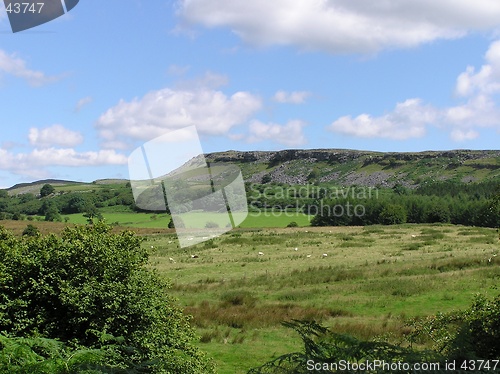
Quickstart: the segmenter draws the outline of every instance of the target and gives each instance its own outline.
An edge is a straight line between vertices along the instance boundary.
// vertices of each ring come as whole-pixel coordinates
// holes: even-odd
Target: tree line
[[[249,209],[253,211],[271,209],[275,211],[295,210],[303,214],[315,215],[310,224],[317,226],[330,226],[417,223],[447,223],[487,227],[500,227],[499,197],[500,191],[500,181],[489,181],[478,183],[465,183],[444,181],[442,182],[426,183],[415,189],[411,189],[398,184],[391,188],[374,189],[369,187],[355,186],[341,188],[329,186],[293,187],[275,184],[263,185],[247,185],[247,192]]]
[[[26,193],[15,196],[10,196],[6,190],[0,190],[0,219],[9,219],[20,220],[34,216],[44,216],[46,221],[62,221],[61,215],[66,214],[83,213],[90,217],[98,217],[99,213],[98,209],[103,207],[120,205],[130,208],[131,210],[135,209],[134,199],[129,185],[117,186],[106,188],[97,188],[86,192],[82,191],[68,192],[57,192],[55,188],[50,184],[46,184],[41,188],[39,196],[32,193]]]

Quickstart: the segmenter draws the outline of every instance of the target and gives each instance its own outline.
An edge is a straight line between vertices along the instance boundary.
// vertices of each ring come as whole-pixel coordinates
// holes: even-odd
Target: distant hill
[[[10,195],[15,195],[28,193],[39,194],[42,186],[46,184],[50,184],[55,187],[68,186],[74,186],[76,190],[83,189],[88,190],[92,186],[98,185],[121,184],[125,184],[129,180],[121,179],[101,179],[91,182],[81,182],[68,180],[50,179],[46,179],[42,180],[36,181],[29,183],[23,183],[17,184],[7,189]]]
[[[211,163],[234,164],[241,168],[245,182],[262,183],[271,182],[289,184],[304,184],[316,182],[348,186],[352,185],[382,187],[391,187],[398,183],[410,188],[418,187],[422,182],[451,180],[466,183],[500,179],[500,150],[466,150],[407,152],[381,152],[338,149],[312,149],[306,150],[259,151],[229,151],[210,153],[205,155],[207,161]],[[47,179],[29,183],[17,184],[7,189],[11,195],[27,193],[38,194],[42,186],[47,183],[57,186],[73,185],[77,191],[79,185],[87,191],[91,185],[123,184],[129,181],[125,179],[110,179],[97,180],[89,183],[54,179]],[[198,160],[194,159],[188,162],[196,164]]]
[[[65,180],[53,179],[44,179],[46,180],[41,180],[29,183],[23,183],[17,184],[11,187],[6,189],[9,193],[11,195],[21,194],[28,193],[38,194],[42,186],[46,184],[50,184],[54,186],[66,185],[71,184],[85,184],[80,182]]]
[[[206,154],[206,159],[212,163],[233,163],[241,168],[245,181],[254,183],[271,182],[290,184],[305,184],[309,182],[328,182],[339,185],[353,185],[389,187],[399,183],[411,188],[427,181],[446,180],[460,181],[465,183],[496,179],[500,180],[500,150],[463,150],[412,152],[379,152],[337,149],[314,149],[306,150],[260,151],[251,152],[229,151]]]

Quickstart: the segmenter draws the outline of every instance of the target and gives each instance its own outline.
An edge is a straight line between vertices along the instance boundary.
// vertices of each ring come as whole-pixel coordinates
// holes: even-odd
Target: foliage
[[[28,224],[22,233],[23,236],[36,237],[40,236],[40,232],[38,228],[32,224]]]
[[[287,227],[298,227],[298,226],[297,222],[293,221],[291,222],[288,224],[287,223]]]
[[[88,205],[84,208],[84,212],[83,216],[88,219],[87,220],[87,221],[90,225],[94,223],[94,219],[101,220],[104,218],[97,208],[93,205]]]
[[[363,341],[348,335],[336,333],[314,322],[297,320],[283,323],[284,326],[294,329],[300,336],[304,344],[304,351],[283,355],[257,368],[250,370],[248,374],[283,373],[298,374],[310,372],[307,361],[327,365],[338,363],[342,360],[353,363],[358,362],[379,360],[388,363],[404,362],[409,364],[427,362],[440,362],[443,369],[444,363],[454,361],[457,369],[470,360],[497,360],[500,354],[500,295],[492,300],[488,300],[481,296],[477,296],[470,307],[463,311],[444,314],[442,313],[422,319],[413,319],[409,323],[412,329],[406,339],[411,343],[420,342],[431,339],[433,343],[432,350],[419,350],[379,341]],[[379,369],[375,373],[389,373],[394,371]],[[360,372],[353,370],[344,370],[345,373]],[[328,369],[321,372],[338,372]],[[486,373],[490,368],[484,367]]]
[[[72,347],[57,340],[44,338],[19,338],[0,335],[0,371],[15,374],[40,374],[99,373],[113,373],[118,374],[150,372],[150,362],[134,363],[128,359],[129,353],[133,351],[133,347],[128,347],[123,344],[123,339],[116,339],[110,336],[103,336],[103,345],[98,349],[91,349],[83,347]]]
[[[55,192],[55,188],[50,184],[44,184],[40,190],[40,195],[41,197],[45,197],[50,195],[54,193]]]
[[[380,360],[388,363],[403,362],[407,363],[443,361],[443,356],[431,351],[417,351],[388,343],[375,341],[362,341],[348,335],[336,333],[314,322],[295,320],[291,322],[283,322],[284,326],[291,328],[299,334],[304,344],[304,351],[284,355],[257,368],[252,369],[247,373],[252,374],[281,373],[286,374],[304,374],[312,372],[307,363],[311,360],[315,363],[328,364],[334,364],[344,360],[352,363],[356,362]],[[377,373],[392,373],[393,371],[377,370]],[[345,371],[343,373],[358,373],[359,370]],[[334,370],[321,370],[321,372],[334,372]]]
[[[420,339],[432,339],[434,348],[451,359],[463,360],[474,359],[497,359],[500,355],[500,295],[491,301],[478,295],[469,308],[464,311],[454,312],[444,314],[442,313],[422,319],[413,319],[411,325],[414,329],[409,338],[413,341]]]
[[[382,210],[380,214],[380,223],[387,225],[400,224],[405,223],[407,218],[406,210],[403,206],[394,204],[387,204]]]
[[[0,278],[3,286],[0,295],[0,330],[14,337],[41,337],[60,340],[74,346],[92,349],[102,349],[102,335],[123,337],[123,344],[134,349],[128,358],[134,365],[151,361],[156,372],[210,373],[214,370],[207,358],[192,345],[194,334],[189,324],[189,318],[184,316],[172,297],[167,294],[168,283],[147,267],[149,254],[141,246],[141,239],[129,231],[111,235],[109,226],[99,222],[92,226],[66,228],[60,237],[51,235],[34,238],[17,238],[4,229],[0,228]]]

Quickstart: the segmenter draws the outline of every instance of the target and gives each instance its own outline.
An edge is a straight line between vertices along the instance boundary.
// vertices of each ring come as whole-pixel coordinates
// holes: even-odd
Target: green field
[[[132,212],[124,212],[108,211],[105,209],[101,209],[103,216],[107,223],[128,227],[147,228],[167,228],[170,219],[170,215],[166,214],[138,213]],[[295,222],[300,226],[309,226],[311,217],[302,213],[274,214],[271,212],[263,212],[258,215],[250,213],[246,219],[238,226],[242,228],[253,228],[257,227],[268,228],[280,228],[286,227],[290,222]],[[87,219],[81,214],[64,215],[63,218],[68,217],[68,223],[83,224],[87,223]],[[196,213],[192,213],[187,215],[190,221],[196,223],[203,215]]]
[[[174,234],[149,235],[144,245],[153,250],[152,261],[159,272],[172,280],[172,291],[188,314],[193,315],[193,323],[200,337],[200,346],[216,360],[219,373],[244,373],[249,369],[282,354],[300,350],[300,339],[294,332],[281,327],[280,322],[293,319],[314,319],[339,332],[346,332],[362,338],[378,337],[393,342],[402,342],[407,328],[404,323],[408,317],[421,316],[466,308],[477,292],[489,296],[497,295],[500,276],[500,263],[498,235],[494,229],[477,228],[447,225],[403,225],[397,226],[343,227],[258,229],[236,229],[210,241],[186,248],[179,248]]]

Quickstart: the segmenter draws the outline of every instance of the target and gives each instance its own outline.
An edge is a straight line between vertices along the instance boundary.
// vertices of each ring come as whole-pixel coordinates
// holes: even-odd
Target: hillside
[[[304,184],[308,182],[329,182],[339,185],[355,185],[389,187],[399,182],[407,187],[417,187],[421,182],[436,180],[452,180],[464,182],[478,182],[500,178],[500,150],[471,151],[467,150],[412,152],[391,152],[387,153],[379,152],[335,149],[314,149],[309,150],[258,151],[252,152],[229,151],[206,154],[207,160],[212,163],[234,163],[241,168],[245,181],[257,183],[264,181],[291,184]]]
[[[381,152],[335,149],[314,149],[312,150],[251,151],[226,151],[206,154],[206,160],[210,163],[234,164],[241,168],[245,181],[255,183],[272,182],[290,184],[303,184],[315,182],[349,186],[353,185],[379,187],[391,187],[397,183],[413,188],[424,182],[442,180],[453,180],[465,183],[492,180],[500,180],[500,150],[463,150],[412,152]],[[101,179],[89,183],[51,179],[28,183],[18,184],[8,189],[10,195],[29,193],[37,194],[45,182],[60,187],[65,186],[75,190],[87,190],[110,184],[124,184],[128,180],[120,179]]]

